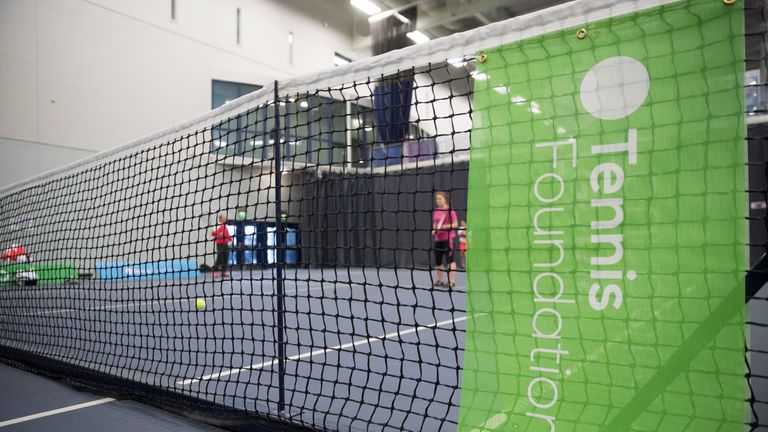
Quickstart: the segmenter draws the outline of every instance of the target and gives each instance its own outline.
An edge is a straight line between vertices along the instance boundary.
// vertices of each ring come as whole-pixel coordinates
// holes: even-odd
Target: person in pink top
[[[450,206],[450,198],[447,192],[435,192],[435,209],[432,215],[432,234],[434,242],[434,246],[433,250],[436,263],[436,281],[433,286],[440,287],[451,287],[455,286],[454,279],[457,264],[454,262],[453,247],[455,235],[455,230],[458,226],[458,220],[456,212]],[[448,281],[447,286],[444,280],[446,271],[448,274]]]

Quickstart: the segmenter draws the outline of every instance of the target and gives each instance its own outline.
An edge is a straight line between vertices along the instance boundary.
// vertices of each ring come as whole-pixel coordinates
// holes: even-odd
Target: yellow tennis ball
[[[195,303],[197,311],[201,311],[205,310],[206,306],[206,303],[205,299],[201,298],[197,298]]]

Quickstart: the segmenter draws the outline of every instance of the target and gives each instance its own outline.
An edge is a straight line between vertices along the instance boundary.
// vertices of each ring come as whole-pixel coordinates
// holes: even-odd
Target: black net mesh
[[[195,125],[177,128],[133,147],[125,147],[50,176],[6,191],[0,198],[0,244],[5,249],[0,274],[0,354],[4,359],[108,393],[135,398],[233,429],[268,423],[271,427],[328,430],[452,431],[457,429],[467,319],[466,228],[474,88],[484,79],[476,52],[464,57],[407,67],[305,91],[285,91],[278,82]],[[750,266],[747,276],[748,334],[747,349],[749,430],[768,429],[767,295],[761,289],[766,279],[768,171],[766,109],[762,92],[768,68],[766,49],[766,6],[761,0],[733,6],[746,9],[746,83],[748,131]],[[444,200],[446,211],[435,211],[438,199]]]
[[[455,263],[436,290],[431,270],[433,201],[436,190],[450,193],[455,218],[466,219],[466,204],[471,87],[467,68],[442,64],[391,76],[373,76],[364,82],[299,94],[266,95],[263,102],[227,118],[145,148],[131,149],[3,196],[1,243],[8,246],[3,274],[0,336],[6,357],[100,388],[146,400],[226,426],[246,425],[265,417],[290,425],[327,429],[449,430],[457,426],[466,285],[458,237],[444,255]]]
[[[765,1],[751,0],[746,2],[745,25],[745,55],[747,75],[745,80],[747,121],[748,179],[748,191],[750,207],[747,217],[749,221],[749,249],[751,271],[747,273],[746,284],[747,314],[747,376],[749,393],[749,405],[752,418],[749,430],[768,430],[768,376],[766,368],[768,357],[767,333],[768,323],[765,317],[767,295],[763,288],[768,276],[765,259],[768,248],[768,221],[765,204],[768,200],[768,154],[765,150],[768,137],[768,129],[765,121],[760,118],[768,113],[764,95],[766,70],[768,71],[768,48],[766,36],[768,12]]]

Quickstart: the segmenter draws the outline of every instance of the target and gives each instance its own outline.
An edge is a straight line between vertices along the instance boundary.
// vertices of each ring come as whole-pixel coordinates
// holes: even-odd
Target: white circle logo
[[[580,94],[581,101],[585,109],[592,115],[603,120],[615,120],[629,116],[642,105],[648,95],[649,87],[649,75],[643,64],[633,58],[624,56],[615,56],[602,61],[592,67],[588,72],[581,83]]]

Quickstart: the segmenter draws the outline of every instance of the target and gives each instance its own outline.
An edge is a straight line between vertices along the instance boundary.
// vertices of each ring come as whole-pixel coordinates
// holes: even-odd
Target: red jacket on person
[[[211,234],[214,238],[215,244],[220,245],[224,245],[228,244],[232,242],[232,237],[227,229],[226,225],[219,225],[216,230],[212,231]]]
[[[26,251],[24,247],[19,245],[12,245],[9,249],[0,254],[0,259],[4,260],[8,260],[17,261],[19,257],[26,256]]]

